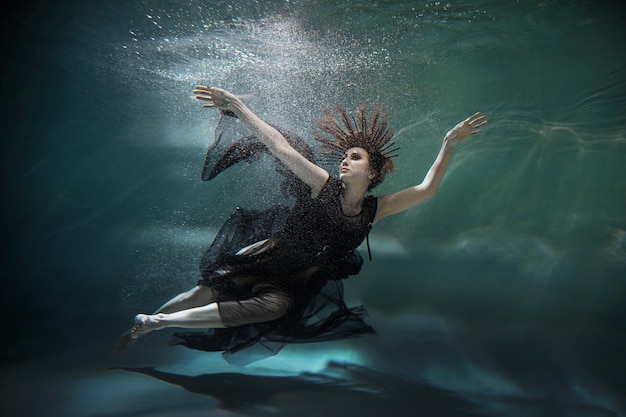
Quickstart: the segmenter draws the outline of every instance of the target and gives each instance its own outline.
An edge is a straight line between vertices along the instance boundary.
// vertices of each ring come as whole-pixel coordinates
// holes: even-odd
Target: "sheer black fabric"
[[[210,246],[206,249],[201,258],[199,264],[201,275],[205,277],[222,266],[237,261],[236,253],[243,248],[277,234],[284,226],[291,209],[284,205],[276,205],[263,211],[257,210],[249,210],[238,208],[232,213],[219,230]]]
[[[205,351],[222,351],[229,362],[246,363],[275,354],[287,343],[303,343],[336,340],[375,332],[364,320],[367,311],[361,306],[349,308],[344,302],[342,280],[360,271],[363,260],[355,249],[366,237],[376,212],[376,198],[366,197],[361,215],[350,217],[343,215],[339,198],[342,187],[340,180],[331,178],[316,199],[311,198],[309,188],[277,161],[276,169],[283,177],[285,200],[266,210],[248,210],[239,208],[227,219],[200,260],[201,285],[208,285],[218,293],[218,304],[228,302],[229,309],[237,308],[236,303],[257,295],[258,288],[283,295],[291,307],[285,316],[275,320],[199,332],[176,333],[171,343]],[[202,179],[211,179],[227,168],[239,162],[251,162],[267,151],[264,145],[244,129],[233,114],[224,111],[215,132],[215,142],[208,149],[202,172]],[[291,133],[279,129],[291,144],[308,159],[315,163],[314,155],[302,139]],[[233,277],[255,276],[254,284],[247,286],[236,284]],[[223,316],[224,324],[229,318]]]
[[[248,130],[241,124],[235,114],[229,111],[222,111],[214,133],[214,141],[207,150],[201,174],[202,181],[207,181],[212,179],[228,168],[237,163],[242,162],[251,163],[258,160],[263,154],[269,154],[267,147],[256,137],[250,134]],[[296,204],[301,204],[309,199],[310,189],[279,161],[274,158],[276,171],[283,175],[285,179],[280,185],[285,194],[296,198]],[[277,126],[271,125],[283,135],[293,148],[311,162],[316,163],[315,154],[302,138]]]
[[[293,313],[280,319],[268,322],[221,329],[210,329],[205,332],[192,332],[176,333],[169,344],[174,345],[183,345],[189,348],[211,352],[223,352],[223,357],[230,363],[242,365],[277,354],[288,343],[307,343],[337,340],[355,337],[367,334],[375,334],[375,330],[364,321],[367,312],[363,306],[347,307],[343,299],[343,286],[341,281],[329,281],[306,305],[303,311]]]

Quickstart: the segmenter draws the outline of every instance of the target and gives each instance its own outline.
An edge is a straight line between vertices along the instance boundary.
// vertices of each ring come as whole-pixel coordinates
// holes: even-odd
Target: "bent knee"
[[[198,285],[183,293],[177,297],[177,301],[183,305],[185,309],[192,308],[207,305],[215,301],[218,294],[214,290],[209,287],[202,285]]]
[[[277,319],[282,317],[287,314],[290,309],[292,305],[292,300],[285,293],[279,292],[272,292],[274,293],[269,293],[258,296],[258,297],[263,303],[267,310],[267,317],[271,317],[270,320]]]
[[[241,326],[241,325],[266,322],[278,319],[286,315],[292,307],[292,300],[286,293],[280,292],[270,292],[257,295],[249,299],[238,301],[229,301],[219,303],[219,309],[223,324],[228,327]]]

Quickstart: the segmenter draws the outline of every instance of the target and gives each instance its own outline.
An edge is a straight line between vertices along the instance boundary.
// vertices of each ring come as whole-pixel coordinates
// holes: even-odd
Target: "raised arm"
[[[459,142],[474,134],[479,133],[481,128],[487,123],[487,116],[478,112],[458,124],[445,135],[442,146],[436,159],[421,184],[407,188],[396,193],[382,196],[378,198],[378,207],[375,222],[384,217],[401,212],[410,208],[429,198],[435,194],[444,175],[454,147]]]
[[[208,102],[202,107],[214,107],[232,111],[247,127],[270,151],[276,157],[288,167],[293,173],[310,187],[312,195],[316,196],[325,184],[329,176],[328,172],[307,160],[291,146],[280,132],[254,114],[239,98],[223,89],[198,85],[193,92],[197,99]]]

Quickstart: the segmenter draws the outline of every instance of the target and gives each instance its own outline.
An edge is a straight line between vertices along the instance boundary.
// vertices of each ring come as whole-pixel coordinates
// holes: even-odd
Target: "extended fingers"
[[[208,93],[209,92],[212,90],[211,87],[204,85],[196,85],[194,88],[194,92],[198,91],[199,93],[200,91]]]
[[[474,127],[479,127],[483,126],[487,124],[487,116],[483,116],[473,121],[471,124]]]
[[[214,98],[214,90],[208,86],[200,85],[196,85],[192,93],[195,94],[195,98],[202,101],[211,101],[211,103],[203,104],[202,107],[208,108],[215,107]]]
[[[214,88],[209,87],[209,86],[198,85],[194,87],[193,92],[195,94],[200,94],[208,96],[212,96],[215,93],[216,89]]]
[[[481,112],[477,112],[466,120],[467,124],[470,126],[471,130],[471,134],[475,134],[481,131],[479,129],[487,124],[487,116],[482,114]]]
[[[487,124],[487,116],[482,114],[481,112],[477,112],[460,123],[460,127],[464,127],[469,128],[469,136],[480,132],[480,128]]]
[[[193,94],[195,94],[197,99],[205,100],[209,100],[212,99],[213,95],[212,91],[208,88],[200,88],[204,86],[198,86],[193,90]]]
[[[470,126],[472,129],[471,133],[473,134],[476,133],[480,132],[481,128],[487,124],[487,121],[483,121],[483,122],[478,123]]]
[[[196,95],[195,98],[202,101],[210,101],[210,103],[202,104],[202,107],[214,107],[216,106],[214,102],[213,103],[213,98],[211,97],[200,96]]]
[[[487,120],[487,116],[482,114],[481,112],[478,112],[474,114],[466,119],[465,121],[471,124],[482,123],[482,122]]]

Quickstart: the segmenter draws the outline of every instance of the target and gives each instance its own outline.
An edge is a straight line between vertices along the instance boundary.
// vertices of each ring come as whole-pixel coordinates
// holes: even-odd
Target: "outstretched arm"
[[[291,146],[280,132],[254,114],[239,98],[223,89],[198,85],[193,91],[197,99],[209,102],[202,107],[216,107],[234,112],[237,116],[247,127],[270,151],[276,157],[290,169],[293,173],[310,187],[312,195],[316,196],[325,184],[329,176],[328,172],[307,160]]]
[[[480,132],[480,128],[484,126],[487,122],[487,116],[478,112],[458,124],[445,135],[442,146],[436,159],[421,184],[405,189],[393,194],[382,196],[378,198],[378,208],[375,220],[376,221],[383,217],[398,213],[408,209],[427,199],[435,194],[444,175],[454,147],[457,143],[476,133]]]

